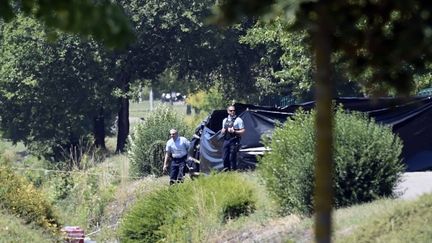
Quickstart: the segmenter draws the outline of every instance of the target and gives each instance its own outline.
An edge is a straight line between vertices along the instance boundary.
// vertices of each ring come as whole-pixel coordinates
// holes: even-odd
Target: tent
[[[432,169],[432,97],[398,98],[356,98],[348,97],[335,99],[335,104],[341,104],[347,110],[365,112],[369,117],[373,117],[378,123],[385,124],[392,126],[392,130],[403,140],[402,160],[406,165],[406,171],[422,171]],[[260,142],[261,136],[271,135],[276,123],[286,121],[298,109],[311,110],[316,104],[312,101],[280,108],[267,107],[243,104],[235,104],[237,115],[243,119],[246,131],[242,137],[238,157],[238,169],[254,169],[257,163],[256,154],[262,154],[266,150]],[[196,156],[201,161],[200,170],[206,173],[212,169],[220,170],[223,166],[221,149],[223,141],[220,135],[222,121],[227,115],[226,110],[215,110],[197,129],[195,144],[200,146],[196,147]]]

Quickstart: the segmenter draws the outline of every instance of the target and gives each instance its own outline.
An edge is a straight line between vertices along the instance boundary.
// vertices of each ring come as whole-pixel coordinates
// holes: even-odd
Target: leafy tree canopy
[[[264,94],[274,94],[291,96],[299,102],[312,99],[313,91],[313,78],[315,71],[312,61],[312,51],[309,46],[310,38],[305,31],[292,32],[288,31],[291,25],[287,19],[282,16],[278,16],[270,21],[263,19],[257,22],[254,26],[247,30],[247,34],[241,37],[240,42],[248,44],[254,48],[263,46],[265,51],[261,58],[259,68],[258,76],[256,84]],[[350,78],[343,70],[345,66],[338,57],[337,53],[334,55],[335,63],[334,78],[337,79],[334,96],[359,96],[361,90],[358,84],[352,80],[356,78]]]
[[[425,68],[426,60],[432,59],[432,49],[430,45],[432,38],[432,32],[430,26],[432,19],[432,4],[427,1],[330,1],[296,1],[274,0],[260,1],[228,0],[221,3],[221,14],[218,22],[233,22],[243,15],[253,15],[265,13],[277,16],[282,13],[292,17],[294,23],[290,28],[297,29],[304,26],[309,31],[316,31],[318,9],[323,6],[331,12],[327,23],[328,33],[330,33],[332,49],[340,54],[339,59],[345,63],[348,71],[355,77],[362,81],[368,92],[379,94],[392,87],[399,92],[406,93],[414,87],[414,83],[412,77],[414,73]]]
[[[107,130],[113,117],[114,104],[112,95],[113,83],[109,76],[109,71],[102,62],[103,58],[94,42],[82,42],[79,38],[66,34],[60,34],[57,42],[51,43],[46,41],[46,33],[41,25],[32,18],[17,16],[14,20],[0,27],[1,36],[0,41],[0,97],[1,128],[4,137],[16,142],[21,141],[35,150],[51,155],[58,149],[77,143],[79,139],[92,133],[96,126],[94,120],[104,118],[107,123],[99,125]]]
[[[132,31],[131,24],[121,8],[117,5],[108,0],[100,0],[96,1],[84,0],[19,0],[15,1],[3,0],[0,3],[0,18],[8,22],[14,18],[20,12],[37,19],[49,27],[61,30],[67,32],[79,34],[83,36],[92,36],[96,39],[102,41],[110,47],[114,47],[124,46],[132,40],[134,35]]]

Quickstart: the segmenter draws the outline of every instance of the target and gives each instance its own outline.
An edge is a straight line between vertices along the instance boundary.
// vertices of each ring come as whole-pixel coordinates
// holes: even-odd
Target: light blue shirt
[[[189,140],[184,137],[179,136],[174,142],[173,138],[169,139],[166,144],[166,148],[165,151],[171,154],[173,158],[180,158],[186,156],[188,153],[188,151],[190,144]]]
[[[237,130],[239,129],[243,129],[244,127],[243,121],[240,117],[236,117],[233,124],[233,128]],[[229,116],[223,120],[222,124],[222,128],[224,128],[226,123],[229,121],[232,121],[233,118],[230,116]]]

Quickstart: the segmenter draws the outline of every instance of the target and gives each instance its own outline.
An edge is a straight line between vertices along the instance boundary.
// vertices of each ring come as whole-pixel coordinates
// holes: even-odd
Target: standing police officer
[[[241,135],[245,132],[243,121],[240,117],[237,117],[235,111],[235,107],[231,105],[227,109],[228,117],[223,120],[222,124],[221,135],[222,133],[224,138],[223,149],[223,158],[224,170],[237,170],[237,163],[236,159]]]
[[[184,137],[178,135],[178,131],[175,129],[171,129],[170,134],[171,138],[167,142],[165,152],[166,150],[163,168],[164,173],[168,167],[168,162],[169,158],[172,158],[169,175],[170,175],[170,185],[174,184],[174,183],[183,181],[184,171],[185,166],[189,148],[190,144],[189,140]]]

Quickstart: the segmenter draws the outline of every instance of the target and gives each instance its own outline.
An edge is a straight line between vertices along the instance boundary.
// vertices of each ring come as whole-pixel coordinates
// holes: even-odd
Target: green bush
[[[222,173],[187,182],[159,190],[139,200],[125,216],[120,227],[121,242],[156,242],[160,241],[173,242],[205,242],[208,235],[224,223],[231,219],[251,213],[255,210],[257,198],[254,192],[253,185],[241,175],[237,173]]]
[[[339,108],[335,115],[334,144],[334,161],[333,184],[335,193],[334,202],[334,207],[341,207],[363,202],[368,202],[381,197],[392,196],[394,188],[399,180],[404,168],[399,157],[402,149],[401,140],[393,134],[390,127],[376,124],[373,120],[369,120],[365,115],[358,113],[348,113]],[[315,111],[311,113],[300,111],[291,119],[286,122],[283,126],[276,128],[271,139],[263,138],[264,145],[271,148],[271,152],[266,154],[260,159],[259,170],[269,190],[280,203],[282,213],[298,213],[307,214],[312,212],[313,204],[314,162],[314,150],[315,142],[314,123]]]
[[[49,188],[50,198],[55,202],[60,201],[65,199],[69,196],[71,192],[74,187],[74,181],[73,177],[70,172],[60,172],[62,173],[57,173],[49,174],[49,182],[48,180],[47,185]]]
[[[192,134],[191,130],[171,107],[164,105],[159,105],[145,120],[134,127],[133,131],[128,140],[128,154],[131,164],[131,176],[143,176],[151,174],[158,176],[162,175],[162,166],[165,147],[166,142],[169,138],[169,130],[172,128],[176,128],[181,136],[190,137]]]
[[[55,233],[60,227],[58,218],[53,209],[51,204],[42,193],[33,186],[31,182],[29,182],[23,177],[16,174],[7,166],[0,166],[0,205],[4,207],[9,212],[16,215],[25,220],[25,223],[33,223],[42,227]]]

